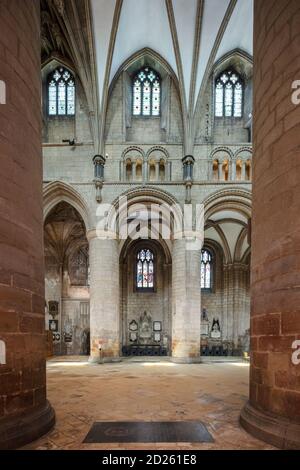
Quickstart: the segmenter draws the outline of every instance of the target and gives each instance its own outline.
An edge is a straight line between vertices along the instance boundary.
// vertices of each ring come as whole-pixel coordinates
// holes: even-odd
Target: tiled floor
[[[84,357],[71,359],[64,358],[48,361],[48,397],[56,411],[57,420],[55,429],[43,438],[26,447],[27,449],[181,449],[273,449],[250,436],[239,426],[238,420],[240,410],[247,399],[249,366],[246,362],[230,362],[181,365],[170,362],[135,362],[127,361],[122,363],[99,365],[89,365]],[[203,422],[216,441],[212,444],[108,444],[82,444],[84,439],[94,421],[155,421],[198,420]]]

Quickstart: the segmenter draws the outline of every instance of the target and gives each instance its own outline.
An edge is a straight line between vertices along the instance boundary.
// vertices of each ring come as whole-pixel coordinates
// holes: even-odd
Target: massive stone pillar
[[[201,300],[200,266],[201,254],[201,250],[187,250],[186,239],[176,239],[173,245],[172,270],[172,354],[174,361],[181,362],[200,362],[200,344]]]
[[[0,171],[0,231],[1,235],[0,256],[0,449],[9,449],[18,447],[39,437],[50,430],[55,420],[53,411],[46,399],[46,379],[45,362],[46,354],[44,279],[42,194],[41,118],[40,45],[39,28],[40,22],[39,1],[1,0],[0,5],[0,78],[1,82],[0,111],[0,154],[1,158]]]
[[[279,447],[300,449],[300,365],[294,350],[300,338],[300,204],[300,104],[292,99],[292,85],[295,80],[300,80],[300,2],[288,0],[255,0],[254,69],[254,161],[253,190],[251,312],[251,343],[252,355],[250,385],[250,400],[241,414],[241,422],[244,428],[256,436]]]
[[[88,232],[89,246],[90,270],[90,305],[91,361],[93,362],[118,360],[120,355],[120,312],[119,275],[119,259],[118,244],[117,240],[97,238],[96,231]]]

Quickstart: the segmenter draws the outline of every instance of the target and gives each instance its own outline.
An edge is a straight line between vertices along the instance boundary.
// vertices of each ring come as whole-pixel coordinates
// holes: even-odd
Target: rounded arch
[[[222,210],[233,210],[241,214],[248,220],[251,216],[251,210],[252,202],[251,192],[246,190],[236,189],[225,189],[214,193],[207,197],[204,201],[205,220],[207,221],[213,214]]]
[[[119,195],[111,204],[117,209],[119,204],[120,199],[126,197],[128,201],[136,200],[134,202],[144,202],[146,199],[150,202],[165,203],[171,205],[177,205],[178,211],[180,207],[180,215],[182,215],[181,205],[177,199],[172,195],[166,191],[158,188],[147,185],[139,188],[134,188],[127,190]]]
[[[228,147],[219,147],[215,149],[214,149],[210,156],[211,161],[212,160],[215,158],[218,158],[215,156],[219,154],[217,153],[226,153],[226,154],[230,161],[231,160],[234,158],[234,154],[230,148]],[[224,161],[224,158],[223,159]]]
[[[122,160],[125,160],[130,157],[131,159],[130,154],[129,156],[127,155],[131,152],[136,152],[140,157],[143,161],[145,158],[145,153],[141,147],[135,146],[129,146],[131,147],[127,147],[122,153]]]
[[[150,160],[148,159],[151,158],[151,154],[155,152],[161,152],[164,156],[167,161],[169,157],[169,153],[164,147],[157,145],[152,147],[147,151],[146,156],[146,160]]]
[[[62,201],[66,202],[75,208],[78,212],[82,218],[84,222],[86,230],[87,232],[91,227],[91,223],[89,211],[88,207],[85,201],[81,195],[71,186],[66,183],[60,181],[56,181],[48,184],[44,187],[43,194],[43,202],[44,222],[53,208]]]
[[[122,224],[122,217],[127,216],[127,209],[132,206],[141,204],[142,205],[148,206],[152,204],[159,206],[162,214],[166,221],[170,221],[172,228],[171,233],[173,234],[182,230],[182,225],[183,215],[181,206],[177,199],[169,193],[163,190],[153,187],[147,185],[142,187],[129,189],[121,194],[113,201],[110,209],[107,215],[106,224],[114,234],[117,230],[117,226]],[[169,210],[170,206],[173,210]]]
[[[171,248],[167,241],[162,239],[158,240],[143,240],[141,239],[133,240],[129,239],[124,240],[120,245],[120,262],[124,262],[130,250],[138,250],[140,246],[144,244],[146,246],[153,250],[157,254],[158,249],[162,249],[163,253],[164,253],[165,259],[166,264],[171,264],[172,260],[171,252]]]
[[[239,148],[234,154],[234,159],[237,160],[237,159],[246,160],[249,158],[252,158],[253,152],[252,148],[248,147],[241,147],[243,148]],[[245,153],[249,154],[245,156],[240,156],[244,153]]]

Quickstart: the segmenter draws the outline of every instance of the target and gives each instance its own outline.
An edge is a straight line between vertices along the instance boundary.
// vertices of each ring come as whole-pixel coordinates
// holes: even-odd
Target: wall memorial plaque
[[[132,320],[129,325],[129,330],[132,331],[137,331],[138,329],[138,325],[136,321],[134,320]]]
[[[49,330],[53,332],[57,332],[58,330],[58,320],[49,320]]]
[[[156,342],[160,342],[161,340],[161,334],[159,332],[155,332],[154,335],[154,341]]]
[[[130,342],[136,342],[137,340],[137,333],[135,332],[130,332],[130,335],[129,336]]]

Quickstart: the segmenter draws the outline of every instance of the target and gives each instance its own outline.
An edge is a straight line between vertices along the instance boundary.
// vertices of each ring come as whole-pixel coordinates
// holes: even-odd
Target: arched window
[[[213,261],[212,254],[207,249],[203,249],[201,255],[201,289],[212,289],[213,285]]]
[[[63,67],[59,67],[48,76],[48,114],[51,116],[75,116],[75,81],[73,75],[68,70]]]
[[[148,249],[143,249],[138,252],[137,256],[136,265],[136,286],[138,290],[146,290],[144,289],[153,290],[154,288],[154,255],[152,251]]]
[[[160,79],[159,75],[150,68],[146,67],[139,72],[135,77],[133,81],[133,115],[152,116],[160,116],[160,92],[161,88],[160,83]]]
[[[224,72],[217,78],[215,86],[215,117],[230,117],[241,118],[243,114],[243,84],[242,80],[238,74],[231,70],[229,70]]]

